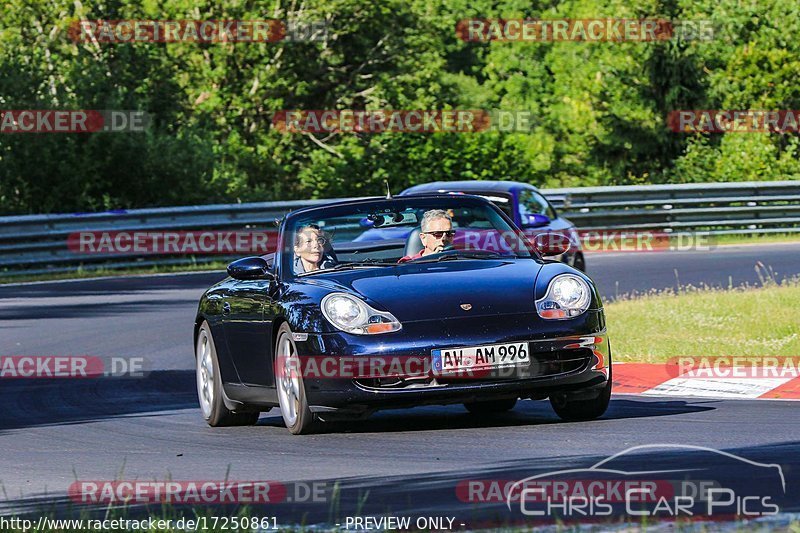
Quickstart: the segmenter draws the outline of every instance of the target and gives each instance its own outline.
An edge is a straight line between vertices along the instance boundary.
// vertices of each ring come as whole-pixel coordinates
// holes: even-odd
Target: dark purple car
[[[585,259],[574,224],[567,219],[560,216],[547,199],[533,185],[511,181],[440,181],[413,186],[403,191],[400,195],[447,193],[463,193],[481,196],[491,201],[507,214],[526,234],[532,237],[540,233],[549,232],[561,233],[570,238],[572,245],[569,251],[558,259],[582,271],[586,270]]]

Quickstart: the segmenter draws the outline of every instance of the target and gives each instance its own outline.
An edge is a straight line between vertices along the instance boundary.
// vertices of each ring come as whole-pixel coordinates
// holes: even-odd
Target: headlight
[[[551,280],[547,292],[543,298],[535,302],[538,315],[545,319],[562,319],[575,317],[580,315],[588,309],[591,301],[591,291],[588,283],[578,276],[571,274],[561,274]]]
[[[386,333],[400,330],[402,326],[396,318],[390,313],[376,310],[360,299],[346,293],[332,293],[322,298],[321,307],[324,316],[335,327],[343,331],[354,334],[373,334]]]

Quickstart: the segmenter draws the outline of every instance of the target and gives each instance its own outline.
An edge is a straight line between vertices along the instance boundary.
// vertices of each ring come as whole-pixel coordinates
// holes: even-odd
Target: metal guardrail
[[[790,232],[800,231],[800,180],[787,181],[630,186],[589,187],[583,188],[542,190],[546,196],[567,196],[567,202],[562,204],[562,212],[581,229],[643,229],[659,231],[708,231],[713,234],[736,234]]]
[[[666,185],[592,187],[542,190],[560,212],[574,222],[579,229],[624,229],[669,232],[707,231],[712,234],[733,234],[786,233],[800,231],[800,181],[780,181]],[[115,231],[262,230],[274,229],[274,220],[295,209],[339,200],[324,200],[230,204],[126,210],[97,213],[0,217],[0,275],[65,271],[83,269],[198,263],[227,259],[231,256],[210,255],[183,257],[133,253],[95,254],[76,253],[67,246],[68,236],[83,232]]]

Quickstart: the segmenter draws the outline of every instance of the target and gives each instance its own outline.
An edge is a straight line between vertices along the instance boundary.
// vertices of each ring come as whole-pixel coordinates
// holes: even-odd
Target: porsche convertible
[[[531,241],[501,209],[479,196],[434,194],[357,200],[307,208],[288,213],[280,223],[276,252],[237,260],[228,266],[229,277],[207,290],[200,300],[194,328],[197,386],[202,415],[210,426],[255,424],[260,413],[278,406],[286,426],[294,434],[310,433],[333,419],[365,417],[376,410],[434,404],[462,404],[477,417],[512,410],[519,399],[549,400],[557,415],[566,420],[588,420],[604,414],[611,395],[611,354],[601,299],[590,277],[563,263],[546,259],[563,254],[570,244],[564,236],[541,234]],[[363,235],[398,227],[397,238],[369,239]]]

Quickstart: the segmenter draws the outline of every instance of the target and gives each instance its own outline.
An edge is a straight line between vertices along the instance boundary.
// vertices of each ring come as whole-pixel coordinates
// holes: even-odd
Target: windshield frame
[[[436,193],[381,198],[366,199],[306,208],[291,212],[285,216],[280,228],[280,235],[275,264],[279,278],[285,280],[302,279],[307,276],[295,274],[293,266],[293,235],[298,221],[312,217],[318,212],[320,218],[332,218],[360,212],[366,214],[387,209],[399,210],[410,208],[445,209],[463,207],[485,208],[492,211],[513,231],[517,234],[530,256],[506,256],[502,259],[530,259],[541,261],[541,256],[514,221],[500,208],[489,200],[470,194],[449,194]],[[396,245],[393,241],[388,240],[385,242],[363,243],[367,246]],[[404,263],[397,263],[397,267],[415,264],[411,261]]]

